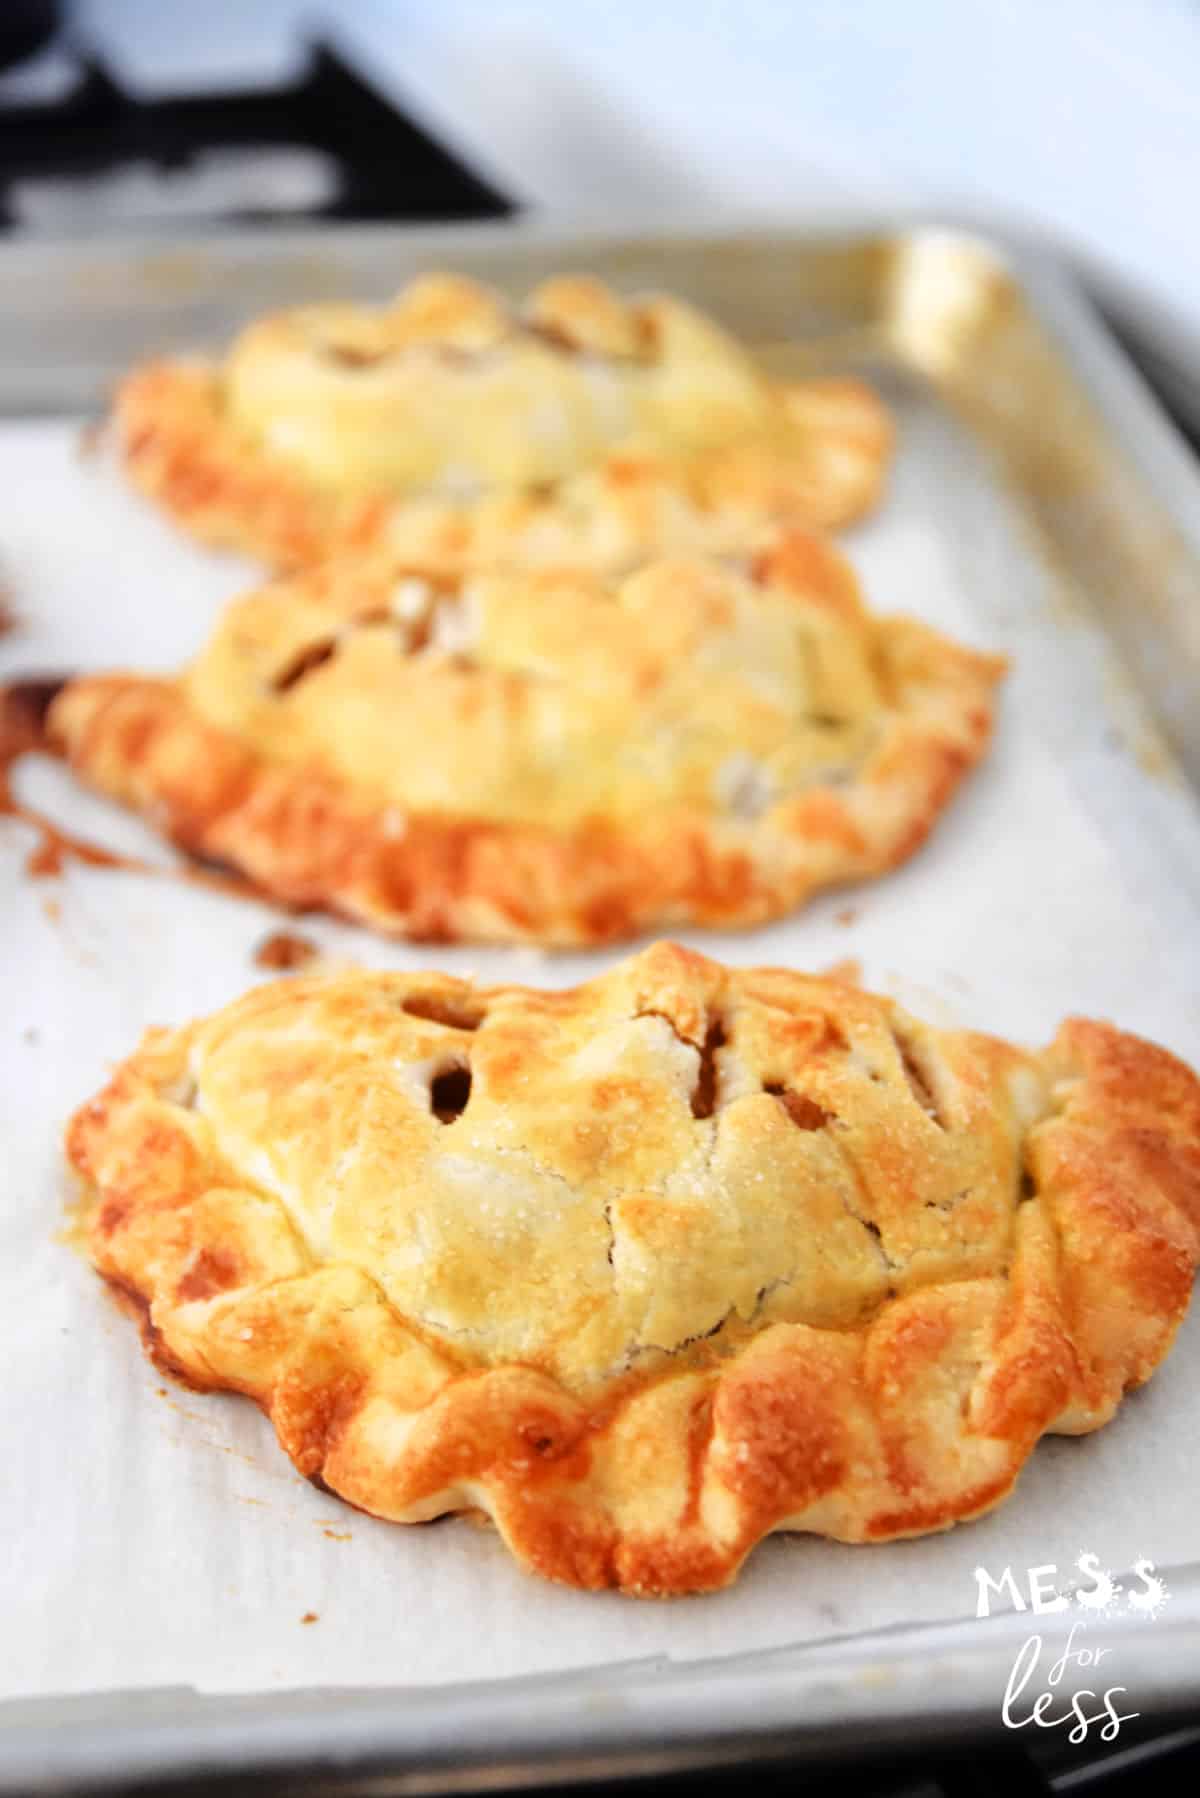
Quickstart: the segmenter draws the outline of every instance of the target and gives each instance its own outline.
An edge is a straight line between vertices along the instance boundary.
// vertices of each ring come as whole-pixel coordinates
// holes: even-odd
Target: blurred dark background
[[[835,7],[816,0],[319,0],[0,0],[0,231],[73,237],[326,220],[471,220],[522,212],[566,220],[645,222],[760,216],[812,224],[916,209],[1030,235],[1072,256],[1179,420],[1200,435],[1200,235],[1191,226],[1200,149],[1200,3],[1190,0],[988,0],[862,0]]]

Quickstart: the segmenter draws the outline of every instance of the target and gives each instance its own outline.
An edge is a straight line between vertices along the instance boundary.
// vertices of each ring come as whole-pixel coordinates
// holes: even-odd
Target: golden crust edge
[[[184,1065],[189,1032],[154,1032],[67,1128],[67,1158],[88,1189],[88,1249],[97,1268],[145,1310],[147,1348],[162,1368],[202,1388],[239,1391],[259,1402],[296,1467],[355,1506],[394,1521],[420,1521],[450,1510],[486,1511],[522,1565],[564,1583],[667,1596],[728,1585],[753,1547],[774,1530],[811,1531],[846,1541],[880,1541],[943,1529],[992,1507],[1008,1493],[1042,1433],[1096,1429],[1162,1361],[1186,1310],[1200,1250],[1200,1081],[1169,1053],[1103,1023],[1068,1020],[1043,1058],[1059,1087],[1053,1112],[1030,1130],[1025,1150],[1035,1194],[1017,1207],[1010,1276],[939,1284],[887,1302],[864,1332],[840,1332],[776,1323],[718,1368],[670,1370],[628,1383],[596,1407],[529,1366],[466,1370],[423,1339],[357,1268],[311,1269],[278,1200],[228,1190],[225,1171],[203,1153],[189,1115],[168,1097]],[[974,1376],[946,1385],[945,1368],[966,1365]]]
[[[993,689],[1004,671],[1003,659],[967,650],[909,619],[876,620],[880,650],[896,659],[897,704],[882,739],[858,777],[843,789],[816,785],[752,825],[736,826],[701,813],[667,813],[641,832],[599,819],[567,833],[538,826],[395,812],[365,800],[332,776],[269,763],[196,715],[170,681],[117,675],[82,677],[67,686],[50,709],[49,729],[81,779],[138,811],[186,851],[233,867],[285,905],[324,907],[388,933],[432,941],[533,942],[553,947],[610,942],[685,921],[724,927],[753,925],[794,910],[821,888],[882,874],[917,851],[963,780],[986,754],[994,723]],[[917,665],[911,681],[901,666],[911,652]]]
[[[280,457],[263,452],[222,417],[216,401],[220,372],[215,365],[162,359],[134,367],[117,386],[111,413],[120,457],[132,483],[183,528],[210,545],[240,550],[280,570],[296,569],[329,555],[371,547],[386,536],[390,518],[405,515],[405,503],[390,495],[330,496]],[[799,469],[790,500],[786,502],[786,459],[780,457],[776,480],[763,483],[755,468],[760,451],[752,444],[749,459],[734,450],[679,463],[678,493],[707,512],[726,504],[748,512],[758,530],[789,523],[838,530],[867,514],[879,501],[893,445],[893,428],[887,409],[868,386],[852,379],[815,378],[778,387],[781,402],[797,421],[842,396],[857,437],[853,479],[844,466],[833,481],[819,472],[821,427],[812,426],[816,452],[807,469]],[[472,564],[470,508],[446,503],[436,526],[420,533],[433,567],[459,572]],[[638,456],[640,461],[659,467],[665,484],[672,484],[669,460]],[[642,546],[647,555],[672,546],[650,540]]]

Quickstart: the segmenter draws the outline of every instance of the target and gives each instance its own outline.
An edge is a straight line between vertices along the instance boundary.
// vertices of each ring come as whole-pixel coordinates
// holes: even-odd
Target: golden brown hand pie
[[[400,572],[390,557],[343,563],[255,593],[229,607],[200,658],[177,680],[118,675],[79,678],[54,702],[49,726],[84,779],[132,806],[192,853],[233,866],[281,901],[330,907],[387,931],[431,939],[528,940],[554,945],[604,941],[676,920],[745,926],[788,911],[826,884],[879,873],[910,855],[988,741],[1000,661],[959,647],[909,618],[875,618],[862,606],[849,565],[820,539],[794,535],[742,568],[688,560],[661,561],[618,583],[578,571],[478,575],[440,584]]]
[[[1099,1022],[1069,1021],[1044,1053],[920,1024],[891,1003],[836,982],[777,969],[735,970],[662,943],[571,992],[479,987],[440,975],[363,972],[281,980],[180,1031],[154,1031],[69,1127],[68,1152],[89,1193],[86,1217],[94,1264],[144,1310],[146,1343],[158,1363],[202,1387],[244,1392],[264,1407],[295,1466],[367,1512],[407,1523],[462,1509],[488,1512],[521,1563],[559,1580],[653,1595],[721,1587],[765,1533],[799,1529],[858,1543],[934,1531],[982,1512],[1006,1496],[1040,1435],[1098,1428],[1163,1359],[1186,1308],[1200,1247],[1200,1081],[1169,1053]]]
[[[436,274],[413,283],[387,308],[314,305],[251,325],[218,366],[162,361],[135,369],[119,390],[116,413],[123,453],[133,480],[199,537],[238,546],[286,568],[342,548],[382,540],[410,559],[416,551],[437,571],[566,561],[603,570],[622,569],[659,552],[746,550],[769,524],[843,525],[875,502],[890,449],[891,423],[874,393],[854,380],[771,383],[732,338],[686,304],[664,296],[627,303],[599,282],[575,276],[548,281],[516,312],[491,291],[461,278]]]

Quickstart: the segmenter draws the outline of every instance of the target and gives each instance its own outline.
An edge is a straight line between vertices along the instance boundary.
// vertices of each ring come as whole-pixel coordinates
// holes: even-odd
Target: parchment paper
[[[412,1530],[373,1522],[314,1490],[291,1471],[264,1419],[246,1402],[171,1389],[143,1359],[135,1332],[73,1249],[58,1239],[68,1187],[60,1164],[60,1125],[149,1024],[174,1022],[222,1004],[259,978],[252,952],[279,914],[163,878],[69,868],[59,880],[28,877],[29,829],[0,824],[0,1046],[4,1179],[0,1197],[0,1429],[4,1445],[0,1537],[5,1546],[0,1696],[174,1683],[210,1690],[438,1682],[561,1668],[663,1652],[682,1659],[799,1642],[835,1633],[974,1613],[974,1567],[1068,1565],[1084,1549],[1116,1569],[1144,1555],[1162,1566],[1197,1557],[1195,1446],[1200,1418],[1200,1317],[1187,1323],[1168,1365],[1096,1437],[1043,1443],[1011,1500],[990,1518],[933,1539],[867,1549],[778,1536],[759,1549],[730,1593],[658,1604],[556,1589],[518,1570],[494,1536],[454,1520]],[[1191,795],[1162,767],[1155,743],[1066,586],[1041,566],[1012,506],[996,494],[974,450],[926,399],[901,394],[901,460],[885,512],[846,541],[877,608],[909,611],[1015,657],[996,750],[921,855],[889,881],[835,895],[770,930],[687,939],[730,960],[818,967],[857,956],[867,984],[899,993],[915,1011],[1041,1043],[1069,1010],[1110,1016],[1200,1061],[1200,832]],[[0,426],[0,559],[20,627],[0,643],[2,672],[123,665],[166,669],[193,652],[216,608],[252,571],[188,545],[98,462],[78,459],[75,426],[43,422]],[[300,926],[332,954],[371,965],[425,964],[550,985],[580,978],[610,958],[389,946],[360,931],[306,918]],[[76,793],[59,768],[27,761],[19,788],[74,828],[164,863],[171,855],[116,809]]]

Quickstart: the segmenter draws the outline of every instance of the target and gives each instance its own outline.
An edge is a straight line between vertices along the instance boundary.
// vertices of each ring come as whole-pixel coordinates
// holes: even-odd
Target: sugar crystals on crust
[[[483,988],[438,975],[365,972],[285,979],[179,1031],[154,1031],[68,1127],[68,1156],[86,1186],[89,1249],[98,1269],[137,1304],[154,1358],[198,1386],[246,1393],[264,1407],[295,1466],[367,1512],[403,1523],[461,1510],[486,1512],[523,1565],[570,1584],[666,1595],[723,1586],[766,1533],[795,1529],[863,1543],[943,1529],[1004,1499],[1042,1433],[1094,1430],[1161,1363],[1186,1308],[1200,1248],[1200,1081],[1168,1053],[1105,1024],[1073,1020],[1038,1054],[977,1034],[933,1029],[848,984],[777,969],[736,970],[661,943],[573,991]]]

